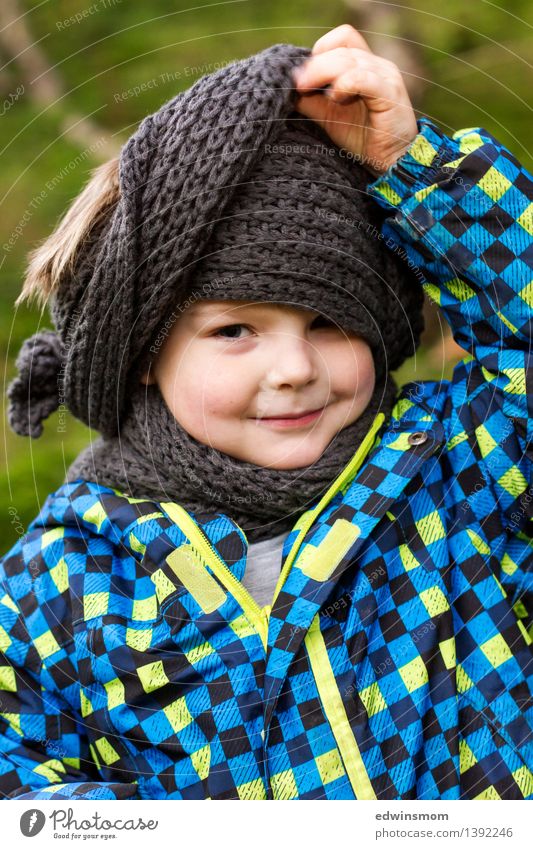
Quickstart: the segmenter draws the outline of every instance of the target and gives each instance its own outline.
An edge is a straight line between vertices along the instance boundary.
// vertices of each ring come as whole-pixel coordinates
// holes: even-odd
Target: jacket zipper
[[[261,608],[245,587],[234,575],[216,551],[205,534],[184,508],[176,502],[162,502],[161,506],[175,523],[182,528],[191,542],[198,550],[203,558],[225,587],[230,591],[260,635],[265,651],[267,647],[269,617],[271,609],[285,581],[302,541],[315,519],[337,492],[357,473],[374,442],[375,437],[386,416],[380,412],[375,418],[366,436],[350,461],[331,485],[316,507],[307,514],[298,535],[288,555],[276,585],[272,604]]]
[[[275,588],[272,606],[273,606],[283,586],[303,540],[316,518],[337,492],[356,474],[373,445],[375,437],[385,418],[384,413],[379,413],[374,420],[367,434],[351,460],[330,487],[315,508],[306,514],[298,535],[286,559]]]
[[[351,727],[337,682],[332,668],[323,634],[320,629],[319,615],[312,622],[305,639],[305,643],[311,667],[324,713],[330,725],[345,771],[354,793],[355,798],[359,800],[376,800],[376,795],[366,768],[354,733]]]

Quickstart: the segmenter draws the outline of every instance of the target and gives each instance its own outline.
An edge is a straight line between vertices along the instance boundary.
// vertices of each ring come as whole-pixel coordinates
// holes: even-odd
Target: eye
[[[242,338],[239,334],[240,329],[249,329],[246,325],[242,324],[231,324],[219,328],[211,335],[217,336],[221,336],[224,338],[237,339]]]

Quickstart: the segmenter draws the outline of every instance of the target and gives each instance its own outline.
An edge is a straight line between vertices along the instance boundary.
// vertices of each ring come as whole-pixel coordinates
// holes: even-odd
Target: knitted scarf
[[[66,480],[70,482],[82,478],[121,490],[132,497],[177,502],[191,513],[223,513],[235,521],[245,533],[249,542],[259,541],[291,529],[299,516],[319,499],[354,455],[379,411],[388,418],[395,399],[397,388],[390,376],[387,380],[379,382],[367,407],[358,419],[339,431],[316,462],[306,467],[284,470],[262,467],[230,456],[196,440],[181,427],[167,406],[156,384],[139,386],[131,396],[127,415],[117,436],[99,438],[80,453],[68,470]]]

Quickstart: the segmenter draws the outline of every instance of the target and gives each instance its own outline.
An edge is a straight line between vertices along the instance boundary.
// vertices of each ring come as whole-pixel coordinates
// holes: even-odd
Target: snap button
[[[426,442],[428,438],[427,432],[414,432],[408,435],[408,443],[412,446],[417,446],[422,444]]]

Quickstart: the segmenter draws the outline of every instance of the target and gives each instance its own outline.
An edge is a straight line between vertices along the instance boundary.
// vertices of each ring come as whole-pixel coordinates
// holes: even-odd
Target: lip
[[[305,426],[317,420],[326,408],[325,406],[318,409],[299,414],[289,414],[279,417],[262,417],[252,419],[258,424],[268,424],[266,425],[282,428],[293,428]]]

